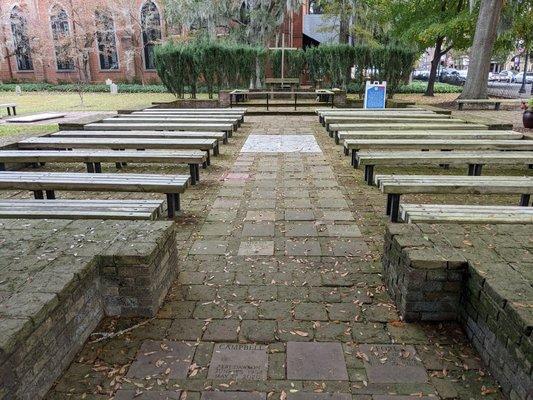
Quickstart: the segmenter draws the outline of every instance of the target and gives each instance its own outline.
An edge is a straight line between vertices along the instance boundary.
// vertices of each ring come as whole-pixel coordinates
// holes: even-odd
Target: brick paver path
[[[379,258],[385,220],[382,213],[384,199],[375,188],[364,187],[360,172],[354,172],[338,146],[334,145],[314,117],[250,117],[223,157],[228,168],[220,169],[187,199],[189,208],[196,207],[198,217],[184,216],[180,274],[157,317],[125,334],[97,343],[89,343],[49,395],[50,399],[77,398],[156,399],[235,400],[276,399],[303,400],[354,400],[461,399],[500,398],[493,380],[483,371],[480,361],[457,325],[426,325],[401,323],[382,283]],[[107,320],[101,326],[102,330],[117,331],[131,326],[140,321]],[[249,135],[267,135],[255,138],[245,148],[257,151],[241,153],[242,144]],[[286,135],[303,135],[299,141]]]

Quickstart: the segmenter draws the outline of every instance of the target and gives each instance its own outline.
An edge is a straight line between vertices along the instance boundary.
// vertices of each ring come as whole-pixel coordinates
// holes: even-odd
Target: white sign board
[[[364,109],[384,109],[386,105],[386,82],[379,83],[378,81],[373,82],[367,81],[366,83],[364,101]]]
[[[105,82],[106,85],[109,86],[114,82],[112,80],[108,78]]]

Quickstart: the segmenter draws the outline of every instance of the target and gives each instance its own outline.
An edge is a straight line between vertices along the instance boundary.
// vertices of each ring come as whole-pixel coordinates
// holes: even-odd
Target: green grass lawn
[[[0,137],[22,133],[36,134],[35,135],[55,132],[58,131],[58,124],[34,125],[12,124],[4,124],[0,126]]]
[[[18,96],[13,93],[3,92],[0,95],[0,103],[13,102],[17,104],[17,112],[22,115],[48,111],[68,111],[73,112],[78,111],[116,111],[117,109],[138,108],[136,107],[150,106],[152,102],[163,101],[171,101],[176,98],[170,93],[128,93],[113,95],[106,93],[88,93],[84,95],[84,104],[82,107],[79,95],[75,93],[39,92],[24,93]],[[0,110],[4,114],[6,110]]]

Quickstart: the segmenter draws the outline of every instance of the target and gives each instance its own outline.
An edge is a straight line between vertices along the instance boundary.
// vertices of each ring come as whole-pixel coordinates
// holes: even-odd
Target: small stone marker
[[[124,390],[122,389],[117,391],[114,397],[114,400],[180,400],[181,391],[165,391],[167,390],[159,391],[160,390],[144,391],[140,394],[135,390]]]
[[[151,376],[161,376],[172,379],[183,379],[187,377],[187,372],[193,356],[195,349],[193,345],[183,342],[169,341],[156,341],[148,340],[143,343],[136,357],[127,374],[128,378],[145,378]]]
[[[234,392],[212,391],[206,391],[202,393],[201,400],[266,400],[266,393],[252,392]]]
[[[20,95],[22,94],[22,90],[20,85],[16,85],[15,90],[16,95]]]
[[[215,379],[250,380],[266,380],[267,376],[268,364],[267,347],[263,345],[249,344],[222,343],[215,345],[212,358],[208,373],[208,379]]]
[[[423,383],[427,382],[428,378],[426,370],[417,356],[413,346],[390,345],[359,345],[359,353],[363,359],[369,382],[372,383]]]
[[[324,343],[288,342],[287,347],[287,378],[298,380],[349,380],[341,343]]]
[[[114,95],[118,94],[118,85],[114,84],[113,82],[110,86],[110,92],[113,96]]]

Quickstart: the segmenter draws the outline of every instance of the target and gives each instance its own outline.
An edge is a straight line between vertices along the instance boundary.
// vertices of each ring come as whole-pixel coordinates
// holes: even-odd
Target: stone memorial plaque
[[[116,392],[114,399],[117,400],[180,400],[181,391],[165,391],[167,390],[159,391],[156,390],[152,391],[147,391],[125,390],[121,389]]]
[[[349,380],[341,343],[288,342],[287,347],[287,375],[288,379],[303,380]]]
[[[428,378],[426,370],[417,356],[413,346],[390,345],[359,345],[359,353],[363,359],[369,382],[372,383],[422,383],[427,382]]]
[[[287,399],[290,400],[351,400],[352,398],[351,394],[343,393],[317,393],[299,392],[297,393],[289,393]]]
[[[129,369],[126,377],[133,378],[145,378],[151,376],[164,376],[171,379],[183,379],[187,377],[188,369],[195,351],[194,345],[183,342],[169,341],[157,341],[147,340],[142,344],[141,348],[137,354],[135,360]]]
[[[267,346],[255,344],[248,344],[223,343],[216,344],[214,350],[208,373],[208,379],[215,379],[250,380],[267,380],[267,375],[268,365]]]
[[[252,392],[236,392],[210,391],[202,392],[201,400],[266,400],[266,393]]]
[[[438,397],[432,396],[427,396],[407,395],[374,395],[373,398],[375,400],[436,400],[437,398]]]

